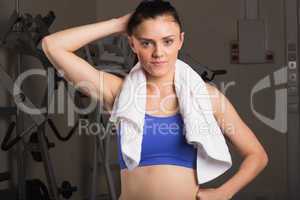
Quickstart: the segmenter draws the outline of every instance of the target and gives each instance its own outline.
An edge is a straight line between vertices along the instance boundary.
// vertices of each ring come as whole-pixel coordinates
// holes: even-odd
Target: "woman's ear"
[[[136,51],[134,45],[132,36],[127,36],[128,40],[128,42],[133,52],[136,53]]]
[[[182,32],[180,34],[180,39],[179,50],[182,48],[184,40],[184,34],[186,33]]]

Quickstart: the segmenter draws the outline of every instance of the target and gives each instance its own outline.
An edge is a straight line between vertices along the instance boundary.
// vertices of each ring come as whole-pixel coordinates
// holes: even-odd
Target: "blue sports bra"
[[[143,137],[141,153],[141,158],[139,166],[144,166],[165,164],[181,166],[196,169],[196,165],[197,149],[191,145],[187,143],[184,135],[183,134],[183,121],[180,113],[170,116],[153,116],[145,113],[145,121],[143,129]],[[121,169],[127,168],[122,156],[121,150],[120,139],[121,134],[117,134],[118,136],[118,157]],[[118,131],[122,131],[119,128]]]

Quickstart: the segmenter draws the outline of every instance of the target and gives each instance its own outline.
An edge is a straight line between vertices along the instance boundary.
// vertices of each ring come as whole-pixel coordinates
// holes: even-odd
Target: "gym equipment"
[[[26,199],[33,200],[51,200],[47,186],[39,179],[28,179],[30,180],[26,180],[25,184],[26,192]],[[68,199],[72,196],[73,192],[77,191],[77,187],[73,187],[68,181],[63,181],[61,187],[58,189],[60,193],[63,198]],[[1,198],[8,199],[18,200],[18,198],[14,195],[14,197],[11,196],[7,198],[3,191],[1,191],[0,190]],[[14,194],[15,194],[19,192],[14,189],[12,190],[5,191],[8,195],[10,192],[10,195]]]
[[[32,200],[49,200],[52,198],[50,198],[48,190],[46,186],[41,180],[37,179],[33,179],[31,180],[27,180],[26,183],[26,189],[27,199]],[[63,198],[68,199],[72,196],[73,192],[77,191],[77,187],[75,187],[71,186],[70,182],[66,181],[63,181],[61,187],[59,188],[58,189]]]
[[[35,200],[50,200],[50,198],[47,186],[40,180],[38,179],[33,179],[31,180],[26,180],[26,199]]]
[[[274,55],[270,48],[268,40],[269,40],[268,35],[266,21],[263,17],[260,17],[260,6],[259,1],[247,0],[243,0],[240,5],[240,9],[241,17],[237,22],[237,32],[238,38],[235,40],[230,42],[231,44],[231,64],[257,64],[274,63]]]
[[[77,191],[77,187],[72,186],[70,182],[66,181],[63,181],[60,188],[59,189],[60,194],[66,199],[68,199],[72,196],[73,192]]]
[[[31,150],[33,158],[38,161],[43,161],[44,163],[45,170],[50,188],[50,197],[54,196],[54,199],[58,199],[59,191],[63,192],[64,197],[70,197],[71,193],[77,190],[73,187],[66,187],[65,182],[62,189],[56,188],[56,183],[53,171],[48,152],[48,148],[54,146],[54,144],[50,143],[47,138],[44,130],[41,130],[45,124],[45,122],[49,122],[50,126],[58,139],[66,141],[72,136],[74,132],[77,127],[78,123],[74,126],[66,137],[61,136],[51,119],[48,119],[47,115],[40,114],[38,115],[32,115],[30,116],[35,123],[33,124],[27,129],[20,134],[17,135],[14,139],[10,140],[10,138],[16,125],[13,121],[9,126],[1,145],[1,148],[6,151],[13,147],[16,143],[20,141],[26,134],[30,133],[33,129],[37,129],[38,131],[31,134],[30,138],[30,142],[36,144],[33,147],[29,145],[27,148]],[[13,94],[13,83],[11,79],[0,67],[0,79],[1,85],[5,87],[9,92],[9,93]],[[36,108],[35,107],[19,88],[20,93],[18,94],[17,106],[20,106],[22,104],[26,105],[32,108]],[[44,98],[43,104],[46,105],[47,98]]]
[[[279,84],[287,84],[287,128],[288,132],[287,137],[287,169],[288,167],[287,176],[288,194],[287,199],[292,200],[296,200],[300,199],[300,167],[299,154],[300,150],[299,125],[299,28],[298,30],[299,15],[298,8],[299,2],[295,0],[286,0],[285,2],[286,24],[285,29],[286,27],[286,45],[285,49],[286,55],[285,57],[287,66],[287,82],[276,83]]]
[[[29,180],[26,180],[26,199],[33,200],[51,200],[47,186],[40,180],[38,179],[33,179]],[[75,191],[77,191],[77,187],[72,186],[70,182],[67,181],[63,181],[60,188],[58,188],[59,193],[60,193],[63,198],[68,199],[72,196]]]
[[[1,199],[15,199],[17,198],[15,192],[16,194],[15,189],[4,189],[0,190],[0,195]],[[6,171],[8,172],[1,172],[0,175],[0,182],[2,182],[7,181],[11,179],[11,175],[10,172]]]
[[[43,129],[46,121],[48,122],[53,131],[59,140],[66,141],[73,135],[78,125],[78,121],[76,124],[71,130],[66,137],[61,136],[59,132],[51,119],[48,119],[47,115],[45,115],[41,114],[30,116],[35,123],[31,125],[28,129],[17,135],[14,139],[10,140],[10,138],[16,125],[14,121],[9,126],[1,145],[2,150],[6,151],[13,147],[16,143],[20,141],[26,134],[30,133],[33,129],[37,129],[38,131],[31,134],[30,139],[30,143],[34,143],[34,146],[30,145],[27,148],[31,150],[34,160],[39,161],[39,162],[43,161],[49,185],[50,185],[50,194],[51,198],[58,199],[60,192],[65,197],[69,198],[76,189],[77,188],[72,187],[64,181],[61,189],[56,188],[56,183],[53,171],[48,152],[48,148],[54,146],[54,144],[49,142],[47,138]],[[0,81],[2,86],[4,86],[9,93],[13,94],[13,87],[14,85],[10,77],[4,72],[0,65]],[[32,108],[36,108],[28,98],[24,94],[19,87],[19,95],[17,95],[17,106],[25,105]],[[47,91],[44,96],[44,100],[42,104],[47,106]]]
[[[101,126],[100,133],[96,135],[96,139],[94,141],[93,167],[92,174],[92,179],[91,190],[89,200],[96,200],[98,196],[96,191],[97,181],[97,176],[98,170],[100,165],[104,171],[109,192],[109,193],[104,195],[109,196],[113,200],[117,200],[117,196],[118,197],[113,176],[113,170],[119,172],[119,164],[117,161],[113,163],[110,159],[111,139],[113,131],[115,131],[113,124],[108,121],[101,113],[101,107],[99,104],[95,112],[95,121]],[[104,133],[103,130],[109,131]]]
[[[179,52],[178,58],[182,60],[188,64],[195,70],[196,70],[205,82],[210,82],[214,80],[215,76],[219,75],[223,75],[227,73],[227,71],[223,69],[217,70],[211,70],[206,66],[200,63],[196,60],[189,54],[182,51],[183,52]]]
[[[33,160],[37,161],[38,162],[42,162],[42,156],[40,152],[38,141],[38,132],[33,132],[30,136],[29,145],[30,143],[31,149],[31,153]],[[45,136],[45,140],[47,145],[48,150],[49,148],[53,148],[55,145],[54,143],[50,143],[47,137],[48,136]]]
[[[36,57],[44,63],[47,63],[48,67],[50,64],[45,56],[41,50],[37,48],[42,38],[49,34],[48,28],[49,28],[55,19],[55,15],[53,11],[50,11],[44,18],[40,15],[33,16],[27,13],[23,15],[18,15],[16,10],[14,11],[11,16],[7,24],[4,29],[5,29],[3,36],[1,37],[1,48],[12,49],[16,52],[24,55],[28,55]],[[16,31],[17,28],[21,31]]]
[[[21,149],[19,144],[18,146],[19,158],[16,160],[20,163],[18,166],[18,195],[19,199],[33,199],[31,190],[44,190],[43,195],[39,195],[41,199],[46,199],[47,196],[51,199],[58,200],[60,195],[65,198],[70,198],[77,188],[72,186],[69,182],[65,181],[63,182],[61,188],[57,187],[53,169],[50,161],[50,157],[47,149],[54,146],[54,144],[49,142],[46,136],[45,129],[45,125],[47,122],[57,138],[62,141],[66,141],[70,139],[78,125],[78,121],[75,125],[65,137],[62,136],[51,119],[49,119],[47,113],[45,114],[39,113],[35,115],[29,115],[33,122],[26,130],[21,130],[17,124],[19,116],[24,115],[19,108],[22,106],[26,106],[37,110],[35,107],[22,91],[21,88],[17,88],[17,94],[13,95],[13,82],[7,73],[3,71],[0,65],[0,82],[4,87],[14,98],[16,103],[16,107],[1,107],[1,109],[5,111],[5,114],[14,115],[16,116],[16,122],[12,122],[9,126],[1,145],[1,148],[6,151],[11,148],[21,140],[25,144],[24,138],[27,134],[31,134],[29,143]],[[37,57],[46,69],[52,66],[41,50],[37,47],[41,39],[48,34],[48,29],[55,17],[53,12],[50,12],[45,18],[38,15],[34,18],[29,14],[22,15],[19,16],[17,11],[14,11],[7,25],[5,33],[2,37],[1,47],[5,48],[12,49],[20,55],[28,55]],[[49,194],[48,196],[45,188],[40,181],[24,181],[24,166],[23,155],[25,151],[31,151],[33,159],[43,163],[49,188]],[[42,106],[48,107],[48,103],[47,88],[43,99]],[[57,81],[63,80],[56,76],[54,84],[50,83],[50,85],[55,85]],[[16,127],[16,137],[11,139],[12,133]],[[21,60],[19,59],[19,69],[20,68]],[[18,74],[21,72],[18,68]]]
[[[45,116],[41,113],[38,114],[40,115],[32,115],[30,116],[33,120],[35,123],[33,124],[27,129],[13,139],[10,140],[10,138],[14,129],[17,123],[13,122],[9,125],[9,126],[6,132],[5,136],[1,145],[2,150],[8,151],[6,150],[8,150],[18,142],[20,141],[22,137],[29,133],[34,129],[40,127],[38,126],[44,125],[45,122],[48,122],[51,128],[59,140],[64,141],[66,141],[70,139],[70,138],[74,133],[78,125],[78,121],[76,124],[70,131],[67,135],[66,137],[61,136],[55,125],[52,120]],[[0,79],[1,85],[5,87],[8,92],[12,95],[13,95],[13,88],[14,84],[11,78],[7,75],[5,71],[3,71],[1,65],[0,66]],[[32,102],[26,97],[22,91],[18,88],[19,93],[15,96],[15,101],[17,104],[17,106],[22,106],[24,105],[31,108],[36,108]],[[47,100],[47,89],[44,96],[44,100],[43,105],[47,106],[46,102]]]
[[[4,181],[9,180],[11,175],[10,176],[10,172],[1,172],[0,175],[0,182]]]

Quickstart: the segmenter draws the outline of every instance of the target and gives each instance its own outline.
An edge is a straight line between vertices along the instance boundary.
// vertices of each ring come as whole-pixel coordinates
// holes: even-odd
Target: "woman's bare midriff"
[[[196,171],[190,168],[173,165],[153,165],[151,166],[143,166],[135,168],[133,171],[129,171],[126,169],[121,170],[121,194],[118,200],[170,200],[168,199],[177,200],[196,200],[196,194],[198,189],[196,175]]]
[[[196,194],[198,190],[197,180],[196,175],[196,170],[189,168],[180,166],[172,165],[166,165],[162,165],[140,166],[131,171],[124,169],[121,170],[121,194],[118,200],[184,200],[196,200]],[[178,111],[178,98],[169,98],[164,105],[166,110],[170,112],[163,112],[156,106],[161,104],[160,100],[155,100],[151,98],[147,100],[146,112],[152,115],[161,116],[167,116],[176,114]],[[173,96],[176,97],[174,87],[173,89]]]

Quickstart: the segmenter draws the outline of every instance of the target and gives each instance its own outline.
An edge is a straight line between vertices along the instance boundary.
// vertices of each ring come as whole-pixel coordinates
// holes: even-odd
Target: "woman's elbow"
[[[264,151],[263,151],[258,154],[258,158],[263,168],[265,168],[267,165],[269,161],[269,159],[268,154]]]
[[[52,43],[48,40],[50,40],[48,36],[46,36],[42,39],[41,43],[42,51],[43,49],[44,53],[48,52],[48,48],[50,43]]]
[[[252,153],[248,153],[246,157],[252,158],[256,164],[260,169],[262,169],[266,167],[269,161],[269,159],[267,153],[263,150],[259,150],[261,151],[253,151]]]
[[[41,46],[44,53],[47,54],[52,50],[50,49],[53,49],[55,45],[53,41],[50,36],[46,36],[42,39],[41,44]]]

